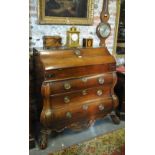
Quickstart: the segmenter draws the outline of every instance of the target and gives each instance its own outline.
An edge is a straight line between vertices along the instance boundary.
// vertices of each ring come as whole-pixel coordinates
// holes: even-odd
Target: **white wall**
[[[30,0],[30,42],[30,51],[31,51],[33,47],[43,47],[43,41],[42,39],[44,35],[58,35],[62,37],[62,43],[65,44],[66,42],[66,31],[72,26],[70,25],[40,25],[38,24],[37,11],[38,1],[36,0]],[[100,13],[102,8],[103,0],[94,0],[94,21],[93,25],[89,26],[83,26],[77,25],[78,31],[79,29],[81,33],[80,36],[80,42],[82,45],[82,38],[87,37],[91,37],[93,38],[94,46],[98,46],[99,44],[99,40],[96,34],[96,27],[100,21]],[[114,34],[115,26],[116,8],[116,1],[118,0],[109,0],[109,9],[110,17],[109,22],[111,26],[112,32],[111,30],[111,34],[107,40],[106,39],[107,46],[110,52],[112,53],[113,48]]]

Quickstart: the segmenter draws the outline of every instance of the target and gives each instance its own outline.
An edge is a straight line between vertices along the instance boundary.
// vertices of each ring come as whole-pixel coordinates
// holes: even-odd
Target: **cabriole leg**
[[[47,147],[48,143],[48,135],[51,133],[47,130],[41,130],[40,133],[39,141],[39,145],[40,149],[45,149]]]
[[[118,116],[117,116],[115,111],[112,111],[110,115],[112,120],[114,124],[120,124],[120,120]]]

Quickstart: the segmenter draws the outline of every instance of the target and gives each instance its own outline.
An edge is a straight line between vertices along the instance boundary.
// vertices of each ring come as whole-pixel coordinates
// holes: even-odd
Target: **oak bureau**
[[[46,148],[47,144],[47,131],[55,131],[59,132],[66,128],[77,128],[83,126],[89,127],[97,118],[102,118],[108,114],[115,110],[118,105],[118,101],[117,97],[114,93],[114,87],[116,83],[117,78],[115,70],[116,70],[116,63],[114,57],[108,52],[107,48],[103,47],[93,48],[70,48],[60,47],[62,48],[49,49],[47,50],[39,48],[34,48],[33,57],[34,61],[35,75],[35,88],[37,96],[38,101],[37,105],[41,107],[40,114],[40,121],[42,126],[40,140],[40,145],[41,149]],[[117,116],[113,115],[112,119],[117,125],[119,122],[117,119],[113,119]]]

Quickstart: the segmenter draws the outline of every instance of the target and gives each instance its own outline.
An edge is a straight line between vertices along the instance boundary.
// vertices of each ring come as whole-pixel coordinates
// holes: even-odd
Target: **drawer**
[[[79,78],[75,78],[67,80],[63,80],[55,81],[49,83],[50,87],[50,93],[51,95],[61,93],[69,92],[79,90],[87,89],[87,88],[103,86],[103,85],[108,84],[106,85],[112,84],[113,80],[113,74],[111,73],[105,73],[107,74],[102,74],[90,76],[86,76]]]
[[[69,124],[77,122],[83,122],[83,121],[92,119],[92,117],[97,118],[100,114],[100,116],[104,116],[107,113],[111,111],[112,111],[113,105],[112,98],[108,97],[110,98],[105,98],[95,99],[91,101],[86,103],[82,103],[82,102],[78,105],[74,106],[72,105],[66,106],[62,108],[57,109],[53,109],[53,114],[50,124],[49,122],[51,128],[56,128],[58,129],[63,128]]]
[[[75,67],[67,68],[57,69],[49,70],[45,71],[45,81],[54,80],[65,79],[79,77],[90,75],[99,74],[107,72],[111,72],[116,70],[116,65],[112,63],[113,64],[106,64],[92,65],[79,67]]]
[[[85,89],[77,91],[66,93],[61,94],[53,95],[50,96],[50,103],[52,108],[58,108],[69,105],[76,105],[80,103],[82,103],[93,100],[97,98],[105,97],[109,96],[110,98],[111,91],[111,87],[109,85],[105,85],[105,86],[96,87],[87,89]]]

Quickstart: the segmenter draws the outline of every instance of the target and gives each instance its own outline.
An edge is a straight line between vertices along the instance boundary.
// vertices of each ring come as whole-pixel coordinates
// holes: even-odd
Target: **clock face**
[[[100,23],[98,27],[98,31],[99,33],[102,38],[106,38],[110,35],[111,29],[109,24],[107,23]]]
[[[71,39],[74,41],[77,41],[78,39],[78,34],[74,33],[71,35]]]

